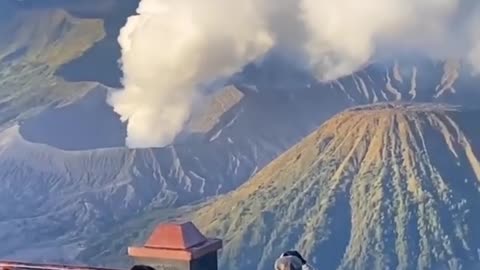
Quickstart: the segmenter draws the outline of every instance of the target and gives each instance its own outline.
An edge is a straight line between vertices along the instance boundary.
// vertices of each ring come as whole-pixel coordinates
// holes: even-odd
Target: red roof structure
[[[193,247],[198,246],[208,241],[196,227],[192,222],[188,222],[181,224],[164,224],[157,227],[151,235],[144,246],[144,247],[149,248],[171,249],[182,250],[188,249]]]
[[[188,261],[201,257],[208,253],[215,252],[222,248],[222,241],[219,239],[207,239],[196,227],[192,222],[176,224],[174,223],[164,224],[160,224],[154,231],[143,247],[131,247],[128,249],[128,253],[131,257],[157,259],[166,259]]]

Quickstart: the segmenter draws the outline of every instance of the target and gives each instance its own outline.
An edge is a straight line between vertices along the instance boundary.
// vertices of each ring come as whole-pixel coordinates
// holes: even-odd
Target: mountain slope
[[[196,124],[189,126],[194,133],[180,138],[175,145],[161,149],[132,150],[124,148],[121,141],[124,130],[116,115],[112,113],[105,101],[104,87],[99,86],[83,98],[61,108],[53,108],[28,119],[15,128],[3,133],[1,137],[14,138],[6,141],[0,167],[5,168],[3,176],[6,194],[22,194],[19,200],[5,202],[5,205],[19,205],[18,215],[4,219],[5,226],[12,226],[21,231],[29,231],[28,238],[19,239],[7,233],[2,238],[17,247],[17,252],[6,251],[0,255],[4,257],[28,260],[42,258],[62,262],[67,258],[80,263],[108,263],[108,259],[96,255],[119,250],[110,246],[109,229],[144,214],[148,215],[151,209],[177,207],[233,190],[287,149],[313,131],[331,115],[353,104],[369,103],[362,91],[361,82],[355,88],[348,83],[359,82],[359,78],[371,80],[370,91],[384,91],[385,75],[393,66],[377,66],[377,73],[362,73],[338,82],[324,84],[315,82],[312,78],[273,61],[260,68],[249,67],[233,79],[235,86],[212,102],[211,110],[207,109]],[[417,77],[417,82],[434,85],[429,88],[424,87],[419,90],[428,101],[440,101],[447,98],[460,105],[466,96],[468,101],[476,100],[476,92],[466,88],[460,88],[454,93],[447,91],[437,97],[433,94],[445,73],[432,73],[431,77]],[[53,190],[44,197],[39,212],[24,206],[39,204],[36,191],[39,184],[43,190]],[[67,249],[81,243],[81,247],[67,256],[50,250]],[[83,252],[96,249],[97,244],[106,249],[93,256],[86,257]],[[37,242],[35,251],[42,255],[34,256],[26,249],[31,241]],[[17,222],[18,218],[31,220],[27,226]],[[111,130],[100,129],[97,125],[114,126]],[[97,239],[104,239],[105,243],[97,243]],[[386,99],[396,99],[386,94]],[[462,80],[454,82],[461,86]],[[42,234],[46,230],[53,234]],[[51,224],[51,219],[59,221]],[[116,262],[121,260],[114,256]]]
[[[480,128],[474,123],[479,112],[463,112],[455,108],[430,105],[379,105],[348,110],[331,119],[319,129],[258,173],[253,179],[239,189],[203,208],[195,214],[195,222],[212,235],[223,237],[226,241],[221,264],[226,269],[271,269],[274,258],[284,250],[295,247],[303,251],[319,269],[401,269],[430,269],[435,266],[445,265],[452,269],[457,265],[468,265],[479,260],[480,236],[478,212],[480,204],[480,165],[478,158]]]
[[[436,102],[460,105],[478,108],[478,102],[480,98],[480,91],[477,91],[480,80],[480,76],[474,76],[465,64],[455,60],[443,61],[434,61],[421,56],[413,57],[406,55],[399,55],[394,59],[385,59],[384,61],[371,63],[351,75],[345,76],[330,82],[318,82],[294,69],[279,57],[268,58],[261,66],[250,65],[243,73],[248,75],[251,82],[261,88],[267,85],[291,91],[301,82],[321,91],[325,89],[333,89],[341,93],[353,104],[369,104],[381,102],[403,101],[408,102]]]
[[[0,58],[4,61],[10,61],[18,59],[22,57],[23,62],[28,62],[32,64],[46,64],[51,67],[55,68],[73,59],[78,57],[94,43],[102,39],[104,35],[103,28],[103,21],[94,19],[80,19],[72,16],[63,10],[57,9],[50,10],[17,11],[13,19],[9,20],[7,24],[2,25],[0,34],[2,37]]]
[[[51,105],[71,102],[82,96],[87,92],[95,88],[97,84],[88,82],[68,83],[61,78],[53,75],[58,67],[81,55],[104,36],[102,20],[76,18],[62,10],[55,9],[43,10],[18,10],[11,6],[11,14],[0,25],[0,71],[0,124],[26,118]]]
[[[77,75],[87,68],[96,75],[104,76],[97,68],[102,69],[103,58],[94,56],[110,48],[116,30],[127,14],[108,14],[107,18],[79,18],[56,6],[25,6],[15,11],[5,24],[0,25],[5,33],[12,29],[18,29],[11,41],[1,46],[0,96],[2,101],[0,108],[0,150],[2,154],[0,160],[0,189],[1,213],[12,213],[0,217],[0,239],[12,249],[0,249],[0,257],[27,260],[39,259],[62,262],[74,262],[77,251],[89,248],[81,243],[91,235],[97,235],[129,218],[155,207],[165,208],[185,204],[229,191],[240,185],[259,169],[312,130],[337,110],[337,106],[348,106],[340,94],[333,91],[324,93],[312,90],[301,84],[297,86],[299,98],[308,103],[299,103],[286,93],[277,94],[275,89],[264,87],[261,93],[250,90],[249,86],[240,84],[239,88],[213,97],[212,109],[208,108],[189,127],[192,134],[182,138],[173,146],[161,149],[136,150],[124,148],[121,140],[125,131],[117,116],[105,102],[106,93],[112,90],[96,82],[69,82],[59,76],[58,69],[69,69]],[[294,125],[289,127],[283,125],[283,120],[294,120]],[[92,28],[83,34],[84,25]],[[37,243],[33,251],[29,245],[33,242]],[[324,104],[322,110],[318,110],[318,104]],[[71,250],[69,255],[61,250]]]
[[[128,149],[118,145],[107,145],[122,137],[109,137],[109,132],[95,126],[111,126],[112,122],[94,115],[107,107],[100,102],[94,102],[97,95],[88,95],[78,103],[42,113],[18,126],[6,130],[0,134],[2,158],[0,162],[2,185],[0,196],[4,210],[13,209],[17,211],[2,220],[5,226],[13,226],[22,231],[31,231],[32,236],[39,237],[46,228],[56,236],[50,234],[41,239],[36,238],[36,243],[46,249],[52,246],[60,247],[108,230],[110,226],[121,224],[127,219],[154,208],[176,207],[230,191],[242,184],[258,170],[314,128],[333,112],[334,106],[325,106],[324,110],[314,112],[315,101],[321,105],[322,92],[304,91],[305,96],[312,106],[301,106],[282,95],[257,97],[245,96],[237,103],[225,102],[221,99],[213,104],[230,104],[231,109],[224,113],[215,109],[208,115],[206,124],[202,119],[196,129],[209,131],[203,134],[193,134],[170,147],[154,149]],[[49,132],[39,133],[46,127],[58,131],[56,145],[81,147],[63,150],[38,141],[34,143],[24,140],[34,135],[37,140],[48,137]],[[0,236],[6,242],[17,247],[16,254],[34,240],[19,239],[6,230]],[[49,257],[43,254],[44,259],[59,260],[58,253],[51,253]],[[11,258],[13,254],[7,250],[4,254],[0,249],[0,256]],[[296,121],[290,126],[283,125],[284,118]],[[65,237],[65,242],[60,240],[52,244],[50,238]],[[17,220],[29,219],[29,223],[24,225],[18,224]],[[50,219],[61,220],[58,224],[49,222]],[[62,130],[69,122],[70,131]],[[113,126],[121,134],[121,126]],[[39,200],[38,192],[46,194]],[[75,113],[93,112],[81,116]],[[93,122],[88,120],[95,119],[104,123]],[[57,226],[69,229],[60,231]],[[283,106],[275,105],[279,100]],[[308,116],[297,120],[300,115]],[[29,260],[33,257],[19,257]],[[17,194],[14,198],[8,194]],[[84,138],[77,138],[81,133]],[[30,208],[31,204],[39,207]],[[56,112],[62,113],[55,117]]]
[[[349,106],[384,101],[411,101],[446,102],[463,105],[480,104],[480,91],[475,91],[479,80],[470,76],[454,63],[435,63],[422,59],[411,62],[397,61],[374,64],[350,76],[328,83],[318,82],[277,55],[268,56],[261,65],[250,65],[232,79],[230,90],[214,96],[209,106],[194,116],[191,124],[173,146],[160,149],[128,149],[123,146],[124,126],[105,102],[105,96],[111,89],[100,83],[117,86],[121,75],[117,63],[119,52],[116,37],[127,16],[135,10],[135,0],[116,1],[102,0],[100,6],[90,5],[92,0],[72,1],[62,0],[30,1],[13,12],[0,27],[4,33],[14,33],[10,42],[0,43],[0,131],[0,180],[0,213],[14,213],[0,217],[0,239],[16,250],[0,248],[0,256],[25,260],[75,261],[95,263],[102,261],[101,252],[89,257],[84,255],[100,238],[106,241],[106,250],[118,250],[111,247],[111,238],[104,238],[111,230],[140,215],[149,215],[151,209],[177,207],[233,190],[243,183],[272,160],[315,129],[331,116]]]

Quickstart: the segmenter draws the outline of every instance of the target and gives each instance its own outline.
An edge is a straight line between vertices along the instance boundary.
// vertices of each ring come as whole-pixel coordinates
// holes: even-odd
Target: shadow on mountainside
[[[0,8],[14,10],[47,9],[61,9],[66,11],[76,17],[83,18],[91,18],[102,19],[104,22],[105,37],[88,50],[81,56],[62,66],[57,70],[56,74],[65,79],[72,82],[87,81],[95,81],[111,87],[121,87],[120,81],[122,74],[118,61],[121,55],[120,50],[121,50],[117,40],[120,30],[125,24],[128,17],[134,14],[139,2],[138,0],[77,0],[73,1],[65,0],[47,0],[43,1],[29,0],[25,0],[20,2],[15,0],[5,0],[5,3],[0,3]],[[2,12],[0,9],[0,16]]]
[[[69,81],[96,81],[108,86],[117,88],[121,86],[121,81],[122,73],[118,61],[121,56],[121,49],[117,40],[120,30],[125,24],[128,17],[134,13],[138,5],[138,0],[124,0],[120,1],[116,1],[108,12],[100,14],[103,19],[106,35],[104,39],[99,42],[80,57],[69,62],[60,67],[56,74]],[[84,10],[77,10],[72,12],[74,15],[82,17],[91,17],[91,13]]]
[[[105,101],[107,92],[107,89],[98,89],[89,93],[79,101],[71,105],[57,108],[52,108],[24,121],[20,126],[20,134],[27,140],[31,142],[45,144],[64,150],[83,150],[118,147],[123,147],[126,134],[126,129],[125,124],[120,121],[119,117]]]

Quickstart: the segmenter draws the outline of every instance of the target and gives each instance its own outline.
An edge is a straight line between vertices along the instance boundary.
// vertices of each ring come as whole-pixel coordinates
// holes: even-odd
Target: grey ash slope
[[[14,254],[7,250],[1,256],[32,260],[41,258],[54,261],[73,261],[104,264],[107,260],[96,255],[94,260],[85,257],[83,251],[100,244],[100,253],[121,248],[98,242],[90,236],[98,234],[98,239],[103,239],[103,233],[108,234],[111,226],[115,226],[153,209],[177,207],[234,190],[277,156],[314,130],[330,116],[351,105],[372,102],[366,97],[379,96],[378,100],[396,100],[399,95],[390,95],[386,91],[387,74],[396,66],[376,66],[377,73],[362,73],[326,85],[317,83],[307,75],[288,68],[282,69],[278,59],[273,58],[262,67],[251,66],[234,78],[235,87],[213,98],[212,106],[204,114],[208,120],[192,124],[191,129],[195,133],[180,139],[174,146],[161,149],[129,150],[118,145],[122,135],[109,133],[110,130],[124,134],[123,128],[104,102],[105,88],[100,87],[76,102],[46,111],[26,120],[22,124],[3,133],[3,154],[0,163],[4,188],[2,192],[4,209],[15,209],[18,214],[4,218],[2,225],[23,232],[25,238],[19,239],[10,234],[2,234],[2,239],[17,248]],[[459,96],[470,96],[474,101],[477,92],[462,88],[453,94],[449,89],[436,96],[437,88],[445,74],[441,65],[437,72],[432,72],[431,78],[417,77],[416,82],[434,86],[418,88],[418,92],[425,91],[429,101],[443,100]],[[101,132],[91,120],[108,122],[116,128]],[[36,253],[29,252],[28,246],[34,240]],[[79,131],[63,129],[73,124]],[[405,94],[398,99],[410,100],[410,95]],[[59,252],[69,249],[69,257]],[[408,93],[406,86],[397,91]],[[46,126],[56,127],[50,130],[41,130]],[[453,99],[457,103],[463,102],[463,98]],[[406,65],[405,69],[410,70],[414,67]],[[404,80],[409,79],[407,71]]]
[[[109,29],[97,18],[78,18],[57,7],[47,5],[39,7],[12,7],[12,15],[0,28],[5,34],[14,30],[8,42],[0,43],[1,72],[0,76],[1,120],[1,187],[0,191],[2,232],[0,236],[6,248],[0,249],[0,256],[9,258],[55,260],[75,260],[75,250],[82,250],[82,240],[151,207],[166,207],[190,202],[230,190],[244,182],[260,167],[268,162],[316,125],[325,118],[320,112],[311,118],[297,122],[299,129],[273,140],[265,125],[258,131],[259,123],[249,127],[249,119],[263,113],[265,121],[275,123],[279,134],[283,133],[279,126],[280,119],[275,119],[276,113],[265,96],[259,103],[248,97],[240,106],[237,94],[226,111],[212,112],[213,118],[192,129],[208,133],[164,149],[130,150],[120,146],[119,141],[124,133],[123,127],[104,101],[107,88],[95,83],[70,83],[55,75],[60,65],[64,67],[72,59],[82,55],[81,59],[88,58],[89,67],[100,66],[91,60],[104,61],[94,57],[96,48],[110,48]],[[242,122],[246,131],[238,134],[228,129]],[[249,106],[258,106],[259,110],[244,112]],[[72,70],[80,71],[85,65],[75,65]],[[99,130],[107,123],[115,128]],[[70,250],[70,254],[62,253],[63,248]],[[300,106],[290,102],[292,109]],[[23,135],[34,143],[29,142],[19,135]],[[114,25],[122,18],[113,19]],[[33,252],[28,246],[34,243]]]
[[[221,258],[224,269],[270,269],[275,257],[285,249],[296,247],[303,251],[319,269],[430,269],[441,266],[454,270],[479,262],[480,234],[478,213],[480,202],[479,126],[475,124],[479,111],[460,111],[455,108],[433,106],[381,105],[346,111],[331,119],[319,129],[274,161],[239,189],[194,213],[194,221],[210,234],[224,237],[226,244]]]
[[[131,217],[155,207],[164,208],[182,205],[229,191],[242,184],[258,170],[325,120],[337,107],[327,104],[319,111],[318,104],[322,104],[325,93],[305,88],[299,89],[297,93],[304,103],[293,100],[285,93],[276,94],[275,90],[255,92],[243,86],[241,91],[233,88],[215,99],[221,106],[212,106],[213,110],[205,112],[211,119],[198,125],[192,125],[192,130],[203,132],[182,139],[173,146],[161,149],[132,150],[113,144],[124,132],[116,119],[108,119],[109,112],[103,98],[105,90],[100,87],[74,103],[45,111],[2,133],[2,153],[0,161],[2,185],[0,192],[2,212],[13,211],[7,216],[3,216],[1,239],[16,249],[4,250],[1,256],[6,258],[34,260],[43,258],[52,261],[75,260],[75,248],[67,258],[59,251],[79,245],[79,251],[89,247],[81,245],[85,239],[103,232]],[[101,124],[92,120],[107,122],[114,126],[116,130],[107,130],[104,134],[96,126]],[[35,243],[36,255],[29,252],[29,244]],[[336,100],[340,95],[331,91],[332,100]],[[22,232],[23,238],[17,238],[13,232]],[[290,126],[284,125],[284,121],[292,122]],[[230,96],[224,101],[222,95]],[[114,135],[108,132],[121,132]],[[228,102],[231,97],[235,102]],[[96,115],[103,112],[107,115]]]
[[[35,143],[46,144],[64,150],[88,150],[117,147],[123,147],[126,134],[126,129],[124,124],[120,121],[119,117],[105,101],[109,90],[103,86],[90,91],[75,103],[65,106],[58,106],[44,111],[21,122],[19,132],[25,140]]]

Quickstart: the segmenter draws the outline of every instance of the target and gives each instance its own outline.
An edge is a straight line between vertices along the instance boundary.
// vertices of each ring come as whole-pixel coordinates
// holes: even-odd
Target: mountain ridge
[[[477,117],[478,111],[460,112],[455,108],[446,108],[428,105],[410,108],[403,105],[402,110],[364,107],[346,111],[326,122],[322,127],[267,166],[239,189],[203,208],[193,215],[194,221],[211,235],[223,236],[226,242],[221,264],[229,269],[243,269],[257,265],[258,269],[270,269],[276,254],[290,248],[298,248],[320,269],[384,269],[400,267],[400,269],[428,269],[441,265],[454,269],[451,263],[466,266],[479,262],[475,252],[480,246],[474,211],[480,189],[480,164],[471,143],[450,117]],[[437,156],[442,154],[453,160],[457,156],[460,163],[450,170],[459,174],[446,173],[445,162]],[[422,145],[417,128],[430,129],[429,143]],[[478,135],[479,129],[474,127],[468,134]]]
[[[388,101],[449,103],[478,109],[480,94],[477,90],[478,78],[470,76],[461,63],[450,61],[440,63],[421,58],[389,60],[373,63],[352,75],[327,83],[318,82],[314,77],[274,53],[268,55],[261,64],[250,64],[226,83],[232,87],[191,118],[196,120],[172,146],[160,149],[127,149],[122,146],[123,127],[105,100],[105,92],[116,90],[106,86],[119,87],[121,73],[117,61],[121,53],[115,37],[126,19],[134,11],[135,1],[116,1],[121,5],[100,11],[94,11],[77,13],[64,6],[67,0],[40,2],[22,9],[20,14],[14,13],[9,25],[20,25],[24,31],[16,32],[14,46],[0,46],[0,55],[9,56],[0,61],[0,113],[1,167],[0,212],[16,209],[16,214],[0,219],[0,239],[17,250],[0,249],[1,257],[99,264],[113,258],[109,263],[119,261],[118,244],[123,241],[122,248],[131,243],[121,235],[143,234],[146,225],[140,222],[145,215],[152,221],[175,215],[170,207],[181,207],[235,190],[271,161],[315,130],[333,115],[351,106]],[[225,236],[229,243],[226,258],[236,257],[231,262],[238,265],[250,260],[268,268],[272,258],[278,256],[273,245],[265,244],[265,254],[259,252],[249,257],[241,252],[243,234],[254,227],[225,230],[228,224],[219,226],[218,236]],[[91,119],[114,125],[111,132],[106,131],[96,138],[95,124],[88,124]],[[79,131],[72,129],[62,134],[61,129],[43,130],[39,129],[70,121]],[[275,215],[274,211],[266,211],[256,222],[268,224]],[[262,242],[257,242],[263,235],[243,238],[252,242],[254,251]],[[209,217],[207,209],[196,220],[205,225]],[[28,124],[34,126],[29,137],[21,133]],[[246,198],[254,198],[259,193],[247,189]],[[111,227],[119,228],[114,241],[110,235]],[[282,234],[277,232],[275,243],[283,244]],[[44,132],[47,139],[39,140],[31,138]],[[78,39],[84,39],[77,48],[69,46]],[[43,49],[55,45],[46,55],[42,55]],[[58,131],[57,137],[50,137],[48,131]],[[122,231],[124,223],[135,224]],[[56,140],[74,147],[51,143]],[[304,167],[292,170],[300,175]],[[213,234],[218,230],[204,225]],[[43,39],[42,32],[47,32],[49,39]],[[34,16],[24,21],[25,13]],[[349,134],[351,130],[343,128],[342,133]],[[264,231],[265,237],[269,237],[271,231]],[[447,140],[456,148],[455,140]],[[307,154],[302,154],[298,159],[303,160]],[[28,38],[34,39],[30,48]],[[94,112],[103,112],[97,118]],[[468,120],[455,119],[458,123]],[[478,148],[472,146],[475,155]],[[35,248],[28,246],[34,241]],[[455,133],[451,126],[448,132]],[[240,218],[233,221],[241,223]]]
[[[447,269],[466,269],[461,267],[476,267],[480,259],[476,251],[480,248],[480,233],[477,228],[478,219],[475,215],[480,191],[479,128],[473,124],[479,115],[479,110],[466,110],[458,105],[390,103],[361,106],[345,110],[326,122],[317,130],[277,158],[240,187],[228,193],[194,205],[173,209],[154,208],[91,240],[91,248],[78,255],[82,260],[103,265],[118,266],[128,263],[128,259],[118,255],[126,252],[126,247],[133,244],[142,244],[157,223],[168,220],[193,220],[198,227],[210,236],[223,238],[225,243],[221,256],[221,267],[231,269],[271,269],[274,259],[285,249],[297,248],[319,269]]]

